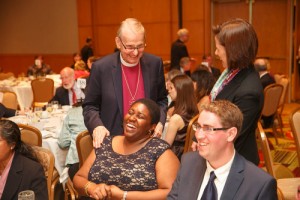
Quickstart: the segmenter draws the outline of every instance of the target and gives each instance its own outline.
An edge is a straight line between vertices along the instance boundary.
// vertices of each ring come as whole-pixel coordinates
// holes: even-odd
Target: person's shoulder
[[[38,169],[42,169],[42,165],[38,162],[26,157],[26,156],[23,155],[18,153],[15,153],[15,158],[14,158],[17,163],[18,163],[22,162],[23,164],[23,170],[28,171],[34,171]]]
[[[161,57],[157,56],[156,55],[144,52],[143,55],[142,59],[143,58],[146,59],[150,59],[153,60],[151,59],[161,60]]]
[[[258,181],[260,180],[263,181],[268,180],[272,180],[275,178],[273,177],[265,171],[257,166],[251,162],[247,160],[242,156],[238,154],[236,156],[239,161],[237,162],[241,162],[244,163],[244,173],[246,177],[246,178],[250,178],[255,179]]]

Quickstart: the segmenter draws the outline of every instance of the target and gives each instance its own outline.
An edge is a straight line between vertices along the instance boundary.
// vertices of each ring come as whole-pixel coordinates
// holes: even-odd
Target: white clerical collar
[[[120,55],[120,59],[122,64],[127,67],[132,67],[137,66],[138,62],[134,64],[127,63],[122,57],[121,53]]]

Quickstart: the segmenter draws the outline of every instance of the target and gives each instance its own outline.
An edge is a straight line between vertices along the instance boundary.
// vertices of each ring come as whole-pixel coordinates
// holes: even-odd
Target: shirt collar
[[[225,182],[226,181],[230,170],[235,156],[235,149],[232,157],[225,165],[224,165],[216,169],[212,169],[214,168],[208,163],[210,162],[206,161],[207,169],[208,172],[214,171],[215,175],[216,175],[216,179],[221,182]]]
[[[138,62],[134,64],[127,63],[122,57],[121,52],[120,55],[120,59],[122,64],[127,67],[133,67],[138,65]]]

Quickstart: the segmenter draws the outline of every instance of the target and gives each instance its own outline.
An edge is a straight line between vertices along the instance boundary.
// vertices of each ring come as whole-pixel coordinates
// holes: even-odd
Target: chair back
[[[0,80],[4,80],[10,78],[10,77],[14,77],[14,74],[12,72],[2,73],[4,72],[0,73]]]
[[[17,96],[14,92],[8,91],[2,91],[3,95],[2,102],[3,105],[8,108],[17,110],[18,108],[18,103]]]
[[[300,164],[300,108],[297,108],[291,113],[290,118],[290,123],[292,131],[296,146],[296,150],[298,159],[299,166]]]
[[[79,133],[76,139],[76,145],[79,159],[79,163],[80,167],[82,166],[85,160],[86,160],[90,153],[93,149],[93,143],[92,138],[87,130],[83,131],[84,132]]]
[[[48,191],[49,200],[50,200],[51,188],[52,179],[53,175],[55,159],[54,156],[51,151],[47,149],[42,147],[34,146],[33,149],[35,151],[40,162],[43,167],[47,181],[47,185]]]
[[[21,139],[23,142],[32,146],[42,146],[42,135],[40,131],[36,128],[32,126],[23,124],[18,124],[18,125],[21,130]]]
[[[271,152],[269,146],[268,141],[263,128],[260,122],[259,121],[257,125],[258,131],[258,137],[260,141],[261,145],[261,147],[263,154],[265,165],[266,168],[268,173],[275,177],[275,172],[273,166],[273,160],[271,154]]]
[[[279,163],[274,163],[269,145],[268,140],[265,133],[263,128],[260,122],[258,122],[257,127],[258,131],[257,135],[261,144],[261,148],[263,153],[264,161],[267,172],[274,177],[278,179],[279,178],[290,178],[294,177],[293,173],[286,167],[283,165]]]
[[[278,111],[280,115],[283,111],[285,100],[286,102],[288,88],[289,84],[289,79],[284,76],[286,75],[280,75],[276,74],[274,75],[275,81],[276,83],[281,85],[283,86],[283,90],[280,100],[278,107]]]
[[[261,114],[266,117],[271,116],[277,113],[277,111],[280,100],[283,90],[283,86],[279,84],[274,83],[267,86],[264,90],[264,102],[263,109]]]
[[[33,106],[41,106],[45,105],[51,100],[54,95],[54,82],[52,79],[48,78],[37,78],[33,80],[32,79],[31,84],[33,95]]]
[[[198,120],[199,116],[199,114],[198,114],[192,118],[189,123],[187,129],[186,137],[185,141],[184,150],[183,154],[184,153],[191,151],[191,146],[193,142],[193,140],[192,140],[195,134],[195,132],[192,127],[192,124],[196,122]]]

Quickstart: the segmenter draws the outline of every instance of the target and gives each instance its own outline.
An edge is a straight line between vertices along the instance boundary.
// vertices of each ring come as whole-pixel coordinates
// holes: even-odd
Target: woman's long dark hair
[[[204,96],[209,95],[215,83],[215,79],[211,72],[205,70],[200,69],[195,71],[191,74],[191,79],[195,82],[197,87],[195,93],[196,91],[196,95],[197,101],[198,103]]]
[[[28,158],[35,161],[39,162],[39,161],[36,154],[32,148],[28,145],[22,142],[21,139],[21,133],[19,128],[17,124],[9,120],[0,120],[0,134],[1,138],[7,142],[8,144],[15,145],[13,150],[17,153],[19,153]]]
[[[176,90],[177,94],[176,100],[175,101],[174,110],[173,114],[177,114],[181,116],[184,119],[188,121],[194,116],[198,113],[198,111],[196,99],[193,84],[192,79],[186,75],[178,75],[171,80]]]

